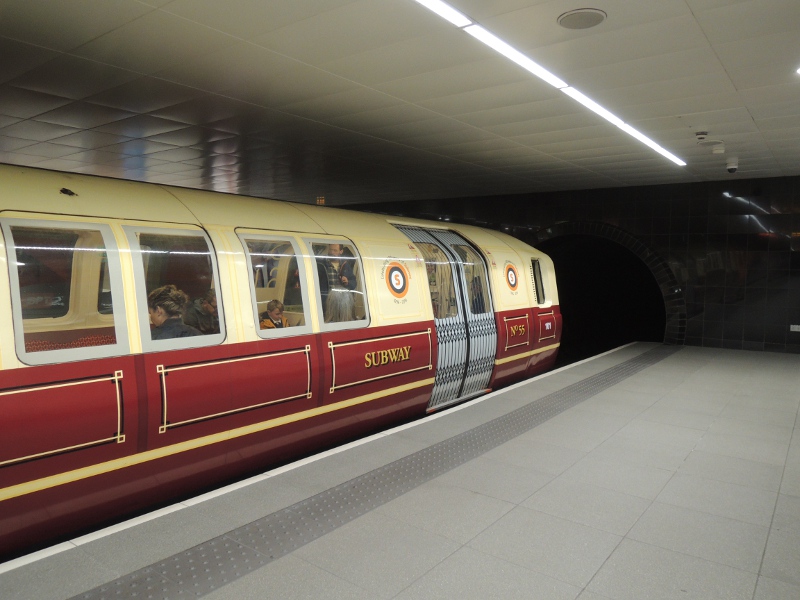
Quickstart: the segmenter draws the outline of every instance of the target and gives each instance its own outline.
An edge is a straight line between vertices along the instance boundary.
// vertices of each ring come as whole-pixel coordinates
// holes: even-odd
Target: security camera
[[[727,162],[727,171],[732,174],[737,172],[738,168],[738,159],[734,158],[730,158]]]

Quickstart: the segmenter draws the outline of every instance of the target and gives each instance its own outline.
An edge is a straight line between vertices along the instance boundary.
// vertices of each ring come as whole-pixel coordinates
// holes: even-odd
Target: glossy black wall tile
[[[641,257],[653,252],[653,260],[645,260],[665,294],[665,306],[680,306],[681,316],[666,326],[680,342],[693,345],[800,353],[800,332],[790,332],[790,325],[800,325],[800,177],[692,183],[688,184],[522,195],[365,205],[360,208],[386,213],[411,215],[435,219],[447,214],[454,221],[492,227],[534,244],[566,231],[581,231],[614,239],[614,230],[619,229],[629,249]],[[657,270],[663,266],[671,271],[669,279],[679,285],[678,299],[664,284],[665,278]],[[642,247],[635,250],[630,236]]]

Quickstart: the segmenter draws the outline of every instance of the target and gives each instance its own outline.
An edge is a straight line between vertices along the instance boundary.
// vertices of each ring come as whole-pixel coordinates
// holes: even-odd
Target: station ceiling
[[[450,4],[688,163],[681,168],[412,0],[0,0],[0,162],[311,203],[323,196],[329,205],[400,200],[491,195],[799,175],[800,163],[800,1],[791,0],[453,0]],[[604,12],[608,18],[590,29],[567,29],[557,23],[561,14],[587,6]],[[738,172],[729,175],[726,166],[728,158],[738,158]],[[708,131],[706,141],[698,144],[697,131]]]

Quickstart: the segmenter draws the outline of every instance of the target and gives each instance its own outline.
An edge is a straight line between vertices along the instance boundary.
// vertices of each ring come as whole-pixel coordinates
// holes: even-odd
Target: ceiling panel
[[[353,0],[273,0],[258,2],[251,0],[226,0],[222,3],[218,0],[164,0],[164,11],[202,24],[240,38],[245,39],[315,17],[335,8],[349,4]]]
[[[577,6],[564,0],[454,0],[453,5],[688,162],[681,169],[411,0],[0,0],[0,162],[312,202],[321,194],[331,204],[698,181],[800,174],[800,62],[800,4],[795,0],[598,0],[590,5],[607,12],[607,20],[590,30],[566,30],[555,22],[560,14]],[[725,142],[725,155],[697,145],[696,130]],[[740,166],[736,175],[726,173],[725,160],[737,155]]]
[[[148,74],[164,69],[169,66],[188,62],[199,53],[206,53],[235,44],[239,41],[234,37],[204,25],[171,15],[163,11],[150,11],[144,15],[88,42],[72,51],[75,55],[143,74]]]
[[[70,51],[96,38],[125,25],[127,23],[153,11],[153,8],[135,0],[49,0],[41,2],[32,2],[28,0],[4,0],[0,9],[0,36],[23,41],[45,48],[49,48],[58,51]]]
[[[4,83],[33,69],[59,56],[58,52],[7,38],[0,37],[0,55],[3,59],[0,63],[0,83]],[[0,7],[0,22],[2,22],[2,11]]]
[[[427,35],[436,36],[442,28],[437,21],[429,18],[427,9],[414,7],[408,2],[399,2],[395,0],[363,0],[349,3],[308,17],[251,39],[253,43],[290,56],[312,65],[320,65],[349,56],[366,53],[385,46],[400,43],[413,38]],[[359,28],[352,27],[353,23],[359,23]]]
[[[695,12],[695,17],[712,43],[722,43],[786,32],[797,33],[797,28],[800,21],[800,3],[781,0],[753,0],[727,5],[713,9]]]

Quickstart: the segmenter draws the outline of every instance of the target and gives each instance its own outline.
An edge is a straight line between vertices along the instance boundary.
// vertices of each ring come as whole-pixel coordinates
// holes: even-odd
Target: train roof
[[[408,241],[392,224],[444,228],[458,231],[482,247],[509,247],[531,253],[531,247],[507,234],[474,226],[368,213],[358,211],[169,186],[0,164],[0,212],[16,211],[74,216],[174,223],[186,223],[199,225],[301,232],[306,234],[339,235],[361,239],[392,239]]]

